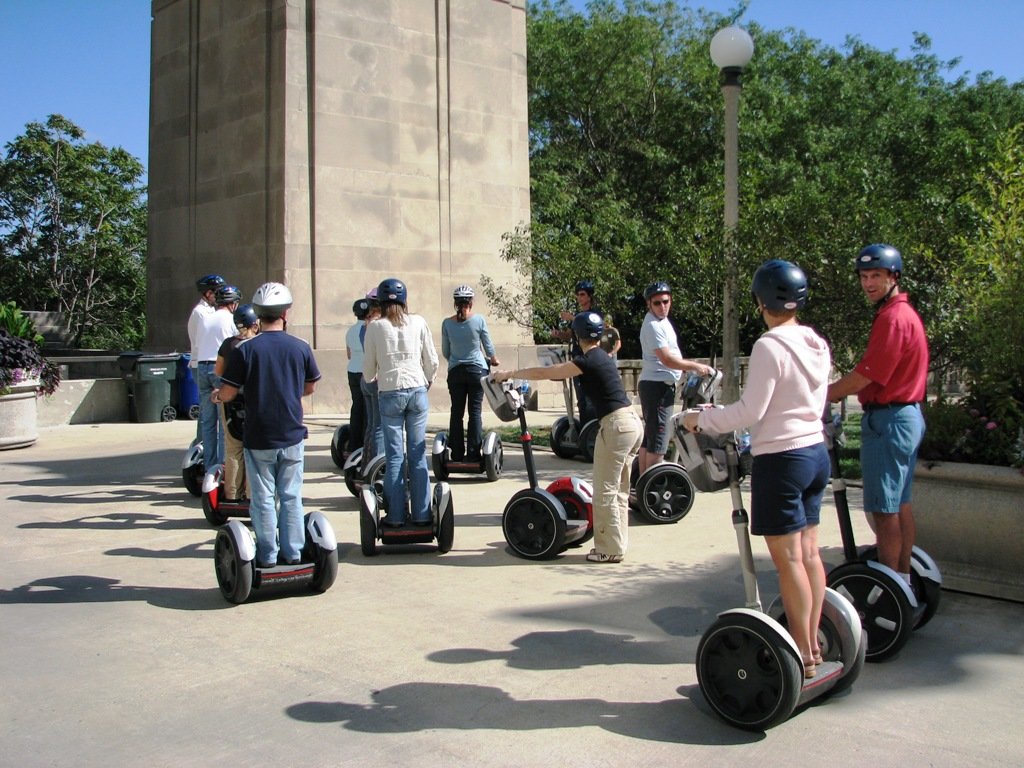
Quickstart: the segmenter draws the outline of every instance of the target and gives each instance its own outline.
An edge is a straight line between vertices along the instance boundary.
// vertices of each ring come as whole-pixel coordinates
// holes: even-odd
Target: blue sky
[[[28,121],[43,121],[48,114],[61,113],[85,130],[88,139],[121,146],[145,162],[148,156],[148,135],[150,0],[0,0],[0,146],[19,135]],[[908,56],[915,31],[930,35],[934,53],[943,60],[962,58],[961,70],[973,77],[986,70],[1012,81],[1024,80],[1024,49],[1019,42],[1024,29],[1024,0],[751,0],[744,20],[753,20],[770,29],[798,28],[829,45],[841,47],[847,35],[855,35],[870,46]],[[679,0],[679,4],[726,12],[737,6],[737,0]],[[585,7],[585,0],[574,0],[574,5]],[[402,2],[430,2],[426,0],[394,0]]]

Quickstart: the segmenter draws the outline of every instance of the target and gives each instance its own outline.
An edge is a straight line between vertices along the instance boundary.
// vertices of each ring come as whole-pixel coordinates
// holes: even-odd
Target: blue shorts
[[[648,452],[663,455],[667,452],[671,438],[671,426],[670,422],[673,412],[675,400],[675,383],[641,380],[638,384],[638,391],[644,423],[643,446]]]
[[[860,456],[863,481],[863,504],[866,512],[891,514],[898,513],[900,505],[911,502],[912,481],[918,450],[925,432],[923,415],[919,406],[915,404],[863,412],[861,423],[861,443]]]
[[[751,532],[757,535],[768,536],[785,535],[819,523],[822,498],[830,477],[830,462],[824,442],[816,445],[779,453],[761,454],[753,457],[751,480]]]

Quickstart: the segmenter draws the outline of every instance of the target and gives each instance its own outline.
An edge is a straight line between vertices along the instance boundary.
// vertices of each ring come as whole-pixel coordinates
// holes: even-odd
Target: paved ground
[[[428,549],[365,559],[358,550],[357,507],[330,462],[330,421],[313,424],[307,450],[306,506],[326,512],[341,542],[339,580],[329,592],[227,605],[217,590],[211,555],[214,532],[180,482],[180,459],[195,427],[190,423],[85,425],[45,429],[35,447],[0,454],[0,764],[13,766],[92,765],[648,766],[797,764],[1011,766],[1024,765],[1023,605],[945,592],[939,614],[890,662],[868,666],[850,693],[812,706],[764,735],[734,730],[711,715],[696,685],[693,661],[699,637],[719,610],[741,604],[742,592],[726,493],[701,495],[689,516],[674,526],[633,525],[628,561],[618,566],[587,564],[577,549],[548,564],[524,562],[508,554],[499,526],[502,506],[526,481],[520,451],[507,447],[505,476],[497,483],[460,477],[453,480],[457,525],[454,551],[443,557]],[[542,453],[538,462],[544,480],[590,468]],[[821,532],[830,561],[837,562],[839,535],[830,513]],[[777,591],[762,542],[755,540],[766,597]],[[532,414],[539,427],[557,414]]]

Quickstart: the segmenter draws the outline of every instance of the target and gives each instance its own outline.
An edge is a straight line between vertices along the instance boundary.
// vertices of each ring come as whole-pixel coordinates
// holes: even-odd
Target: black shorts
[[[661,455],[666,454],[671,438],[670,422],[674,407],[676,387],[674,383],[641,380],[638,384],[638,390],[644,423],[643,446],[648,452]]]

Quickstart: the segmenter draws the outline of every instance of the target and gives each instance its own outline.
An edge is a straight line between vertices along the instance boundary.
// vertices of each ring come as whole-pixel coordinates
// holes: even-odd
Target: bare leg
[[[821,651],[818,639],[818,628],[820,623],[826,585],[826,576],[824,567],[819,555],[818,538],[818,525],[808,527],[802,531],[801,542],[803,557],[803,564],[811,591],[811,608],[808,627],[812,653],[815,658],[820,658]]]
[[[664,454],[658,454],[651,452],[644,448],[641,448],[639,453],[640,459],[640,464],[639,468],[641,474],[650,467],[663,462],[664,460]]]
[[[884,565],[899,573],[899,564],[902,548],[901,520],[899,514],[883,513],[872,513],[875,531],[879,562]]]
[[[900,530],[901,534],[899,558],[899,572],[905,574],[911,572],[911,561],[912,551],[916,538],[916,525],[913,515],[911,503],[901,504],[899,511]]]
[[[787,619],[788,629],[799,650],[805,666],[812,661],[814,656],[810,630],[813,595],[812,587],[805,568],[802,541],[802,531],[784,535],[764,537],[779,575],[781,595]]]

